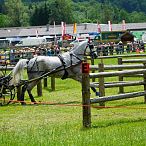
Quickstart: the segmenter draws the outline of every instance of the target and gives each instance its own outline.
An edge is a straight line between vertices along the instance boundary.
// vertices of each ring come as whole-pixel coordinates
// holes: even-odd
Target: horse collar
[[[63,80],[67,78],[68,78],[68,73],[66,69],[66,64],[64,60],[64,59],[60,53],[58,56],[58,57],[62,63],[64,70],[64,74],[61,79]]]

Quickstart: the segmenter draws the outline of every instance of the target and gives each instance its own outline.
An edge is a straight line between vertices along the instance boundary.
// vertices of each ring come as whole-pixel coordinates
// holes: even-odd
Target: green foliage
[[[61,24],[61,21],[68,23],[73,23],[74,19],[73,17],[72,4],[71,0],[54,0],[54,2],[53,0],[49,6],[50,10],[50,14],[48,15],[50,15],[50,19],[49,20],[50,24],[54,24],[53,23],[55,20],[56,24]]]
[[[5,27],[10,26],[10,24],[9,17],[7,15],[1,14],[0,15],[0,27]]]
[[[24,7],[24,6],[21,0],[5,0],[4,6],[5,14],[9,17],[11,26],[21,26],[27,23],[29,22],[26,22],[27,16],[27,15],[24,10],[25,10]],[[25,22],[24,24],[22,23]]]
[[[1,0],[0,3],[1,3],[0,8],[0,13],[4,14],[5,15],[10,19],[4,23],[2,20],[0,27],[13,26],[20,26],[37,25],[41,25],[52,24],[56,21],[56,24],[61,24],[61,20],[69,24],[76,22],[78,23],[91,22],[107,23],[108,20],[112,21],[112,23],[121,23],[121,22],[124,18],[128,23],[133,22],[145,22],[146,20],[146,1],[142,0],[140,4],[137,0],[126,0],[128,1],[122,0],[119,1],[115,0],[88,0],[90,1],[84,0],[30,0],[9,0],[3,1]]]

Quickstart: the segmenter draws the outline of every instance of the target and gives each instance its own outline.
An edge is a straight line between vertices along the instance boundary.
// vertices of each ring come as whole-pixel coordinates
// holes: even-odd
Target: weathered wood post
[[[102,75],[101,78],[100,76],[98,80],[99,82],[99,97],[101,97],[105,96],[105,89],[104,82],[104,78]],[[98,65],[99,69],[99,72],[104,72],[104,64],[103,63],[99,63]],[[105,106],[105,102],[100,102],[99,105],[101,106]]]
[[[42,96],[42,85],[41,80],[40,80],[37,85],[37,92],[38,96]]]
[[[44,87],[45,89],[48,85],[47,81],[47,77],[45,77],[44,80]]]
[[[51,87],[52,91],[55,91],[55,77],[51,77]]]
[[[144,82],[144,90],[146,93],[146,73],[143,74]],[[144,103],[146,103],[146,95],[144,95]],[[145,70],[146,68],[146,62],[143,63]]]
[[[119,91],[120,95],[122,93],[124,93],[124,87],[122,86],[119,87]],[[122,57],[118,57],[118,65],[122,65]],[[122,81],[123,81],[123,76],[121,76],[123,75],[119,76],[119,82]],[[122,69],[119,69],[119,71],[122,71]]]
[[[95,58],[91,57],[91,65],[94,65],[94,59]],[[95,78],[92,78],[92,82],[95,82]],[[92,73],[96,72],[94,71],[93,69]]]
[[[21,86],[17,86],[16,89],[17,87],[17,101],[20,101],[21,91],[22,87],[21,89]]]
[[[83,120],[83,127],[89,128],[90,126],[91,128],[91,114],[90,99],[90,85],[89,70],[89,64],[87,62],[83,62],[82,65],[82,104],[83,108],[82,106]]]

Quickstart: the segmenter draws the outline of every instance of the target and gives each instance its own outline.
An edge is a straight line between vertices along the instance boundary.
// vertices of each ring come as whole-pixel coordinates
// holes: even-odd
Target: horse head
[[[79,44],[75,46],[75,47],[70,50],[70,52],[74,54],[80,58],[81,60],[84,56],[86,51],[86,49],[88,45],[88,41],[81,41],[83,42],[79,42]]]

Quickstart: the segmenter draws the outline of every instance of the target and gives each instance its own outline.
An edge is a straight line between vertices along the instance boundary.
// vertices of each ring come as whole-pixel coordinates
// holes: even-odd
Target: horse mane
[[[80,54],[84,55],[86,50],[86,47],[88,43],[88,41],[84,40],[86,41],[79,42],[79,44],[74,46],[70,51],[71,52],[75,52],[73,53],[78,54],[82,55]]]
[[[23,59],[19,60],[19,61],[16,65],[12,71],[12,79],[10,81],[10,85],[15,85],[15,86],[19,83],[22,78],[22,74],[25,67],[26,67],[29,60],[27,59]]]

